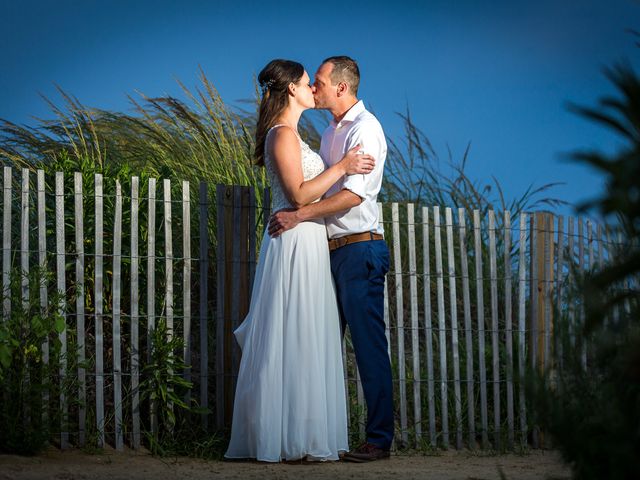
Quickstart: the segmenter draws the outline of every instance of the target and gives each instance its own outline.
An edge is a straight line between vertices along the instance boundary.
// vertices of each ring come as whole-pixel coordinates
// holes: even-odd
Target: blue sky
[[[402,124],[396,113],[410,107],[414,121],[430,139],[441,158],[446,160],[448,147],[457,161],[471,141],[467,172],[473,179],[490,183],[492,175],[500,181],[508,198],[520,196],[530,183],[566,182],[551,193],[573,204],[597,194],[603,185],[599,178],[583,166],[565,162],[566,154],[581,147],[615,151],[615,136],[567,111],[566,102],[590,105],[613,90],[602,74],[602,67],[626,58],[638,69],[639,50],[627,29],[640,30],[640,2],[636,0],[440,1],[350,2],[106,0],[64,1],[0,0],[0,117],[18,123],[33,124],[32,117],[51,116],[40,92],[56,101],[55,83],[90,107],[129,111],[127,96],[142,92],[151,96],[170,94],[182,97],[176,78],[195,88],[200,65],[227,103],[238,105],[253,95],[253,76],[272,58],[290,58],[303,62],[312,76],[323,57],[346,53],[359,61],[362,77],[360,95],[379,118],[390,138],[401,139]]]

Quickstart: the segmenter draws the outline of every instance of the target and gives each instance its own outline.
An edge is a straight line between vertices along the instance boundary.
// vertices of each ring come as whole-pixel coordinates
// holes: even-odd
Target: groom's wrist
[[[310,217],[308,214],[308,208],[305,207],[307,206],[304,206],[295,211],[295,215],[296,219],[300,222],[306,221],[310,219]]]

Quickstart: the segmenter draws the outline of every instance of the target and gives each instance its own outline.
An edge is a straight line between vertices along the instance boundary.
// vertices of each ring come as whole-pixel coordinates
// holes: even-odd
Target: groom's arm
[[[349,190],[344,189],[332,196],[321,200],[318,202],[306,205],[297,210],[281,210],[272,215],[269,222],[268,231],[269,235],[275,238],[284,232],[297,226],[300,222],[324,217],[348,210],[358,205],[362,202],[362,198]]]

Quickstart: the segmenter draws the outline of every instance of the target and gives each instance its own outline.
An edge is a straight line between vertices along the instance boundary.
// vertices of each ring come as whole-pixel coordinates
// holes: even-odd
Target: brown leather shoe
[[[390,452],[375,445],[367,442],[366,442],[357,448],[345,454],[342,459],[345,461],[349,461],[359,463],[363,463],[383,459],[390,457]]]

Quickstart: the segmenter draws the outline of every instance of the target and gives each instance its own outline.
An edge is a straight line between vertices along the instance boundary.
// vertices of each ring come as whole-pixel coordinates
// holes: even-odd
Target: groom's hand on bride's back
[[[300,223],[300,220],[296,214],[297,210],[295,209],[281,209],[270,216],[268,227],[268,232],[271,237],[277,237],[282,234],[282,233],[295,227]]]

